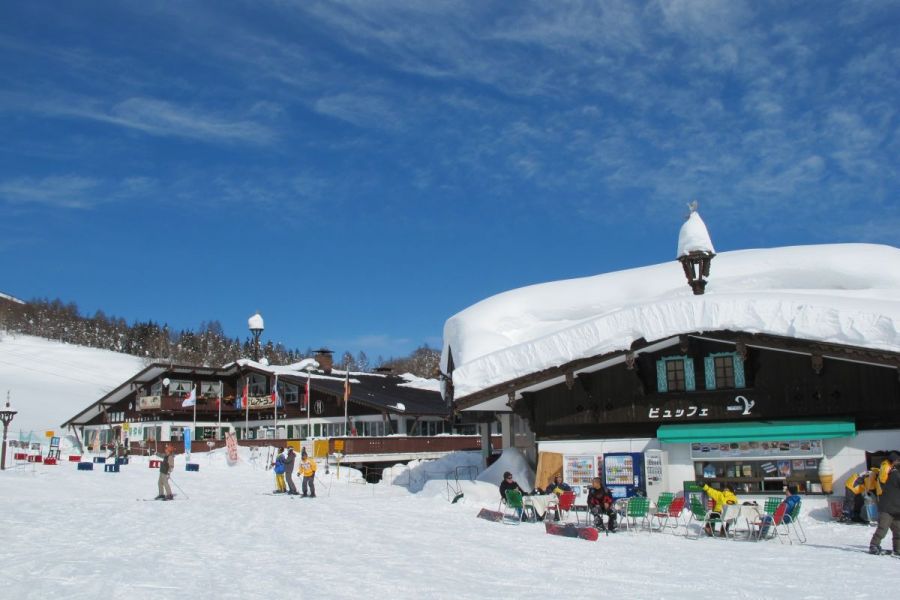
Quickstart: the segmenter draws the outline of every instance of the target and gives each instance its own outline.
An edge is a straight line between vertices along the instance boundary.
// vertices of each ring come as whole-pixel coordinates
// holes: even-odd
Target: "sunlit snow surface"
[[[20,430],[26,434],[32,431],[41,437],[48,430],[59,431],[60,424],[78,413],[142,369],[144,365],[140,358],[125,354],[73,345],[31,336],[12,334],[0,330],[0,400],[5,403],[7,390],[10,391],[12,408],[18,411],[10,427],[10,437],[17,440]]]
[[[546,283],[513,290],[483,300],[448,319],[444,328],[442,367],[446,369],[451,348],[454,362],[453,381],[457,398],[512,379],[581,358],[626,349],[640,337],[652,342],[683,333],[723,330],[747,331],[900,352],[900,250],[887,246],[863,244],[841,244],[723,252],[715,257],[705,295],[693,296],[678,261],[590,277]]]
[[[19,468],[0,474],[0,574],[5,598],[27,599],[322,598],[456,599],[513,598],[696,598],[712,594],[736,598],[882,598],[900,584],[900,563],[889,557],[873,557],[863,553],[873,529],[828,522],[824,500],[807,501],[803,517],[809,541],[805,546],[711,539],[689,540],[673,534],[621,533],[593,542],[547,535],[541,524],[505,525],[475,518],[481,507],[497,509],[498,491],[494,483],[463,481],[464,499],[453,505],[448,499],[446,481],[438,479],[473,458],[420,464],[419,477],[427,480],[418,493],[409,493],[404,485],[366,484],[342,467],[340,479],[321,468],[316,500],[265,495],[274,488],[273,473],[244,462],[229,468],[219,452],[211,457],[193,455],[201,471],[185,473],[183,456],[177,458],[174,479],[184,493],[173,502],[137,501],[155,496],[157,474],[139,457],[117,474],[77,471],[73,464]]]

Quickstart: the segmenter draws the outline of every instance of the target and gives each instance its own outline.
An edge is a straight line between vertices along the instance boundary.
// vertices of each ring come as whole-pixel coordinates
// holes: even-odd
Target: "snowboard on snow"
[[[563,524],[551,522],[545,522],[545,527],[546,533],[568,537],[579,538],[590,541],[597,541],[599,537],[599,533],[598,529],[592,526],[569,524]]]
[[[482,508],[476,517],[483,519],[494,522],[501,522],[504,517],[503,513],[499,511],[495,511],[484,508]]]

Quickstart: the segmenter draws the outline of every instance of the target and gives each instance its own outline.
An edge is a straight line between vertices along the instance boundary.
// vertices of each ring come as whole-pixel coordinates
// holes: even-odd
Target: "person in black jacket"
[[[502,501],[505,501],[506,497],[506,491],[512,489],[519,490],[523,496],[527,494],[513,478],[512,472],[505,472],[503,476],[503,480],[500,484],[499,489]]]
[[[873,554],[882,554],[881,543],[889,528],[892,532],[893,552],[894,556],[900,556],[900,453],[892,452],[887,456],[891,464],[890,473],[886,481],[882,486],[882,494],[878,503],[879,515],[877,528],[870,542],[869,552]]]
[[[524,497],[528,493],[524,491],[514,479],[512,473],[508,472],[504,472],[503,480],[500,484],[499,489],[501,497],[501,501],[505,503],[506,501],[506,494],[507,490],[518,490]],[[522,509],[518,507],[516,511],[518,518],[522,519]]]
[[[288,495],[299,495],[292,478],[293,469],[295,464],[296,455],[292,447],[288,447],[287,454],[284,460],[285,470],[285,478],[288,488]]]
[[[587,498],[587,508],[594,517],[595,526],[600,530],[604,529],[602,515],[607,515],[608,519],[608,532],[616,532],[616,520],[617,516],[614,507],[614,501],[611,495],[603,488],[601,479],[597,477],[592,480],[592,488],[589,490]]]

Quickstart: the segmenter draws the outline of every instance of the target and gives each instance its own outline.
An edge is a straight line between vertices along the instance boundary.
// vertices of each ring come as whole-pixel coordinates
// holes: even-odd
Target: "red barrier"
[[[156,469],[160,468],[161,461],[157,460],[150,460],[149,463],[149,468],[153,469],[155,468]]]
[[[14,460],[25,460],[27,459],[27,455],[26,453],[22,453],[16,452],[18,453],[14,453]]]
[[[43,464],[48,465],[57,465],[57,459],[53,457],[49,457],[44,459]]]
[[[67,458],[69,462],[80,462],[81,460],[81,456],[79,455],[71,455]]]

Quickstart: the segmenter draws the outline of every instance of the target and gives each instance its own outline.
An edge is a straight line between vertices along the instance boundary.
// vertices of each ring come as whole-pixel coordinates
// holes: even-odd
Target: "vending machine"
[[[644,452],[644,474],[646,495],[655,505],[661,492],[668,491],[669,486],[668,477],[667,453],[663,450],[649,449]]]
[[[576,495],[575,504],[581,506],[586,505],[588,492],[591,487],[592,478],[600,476],[600,465],[602,465],[602,456],[588,454],[565,455],[563,465],[563,480],[571,486]]]
[[[615,499],[631,497],[645,492],[643,473],[644,459],[642,453],[608,453],[603,455],[603,477],[605,486]]]

